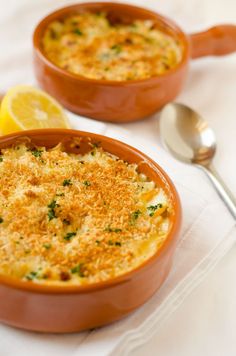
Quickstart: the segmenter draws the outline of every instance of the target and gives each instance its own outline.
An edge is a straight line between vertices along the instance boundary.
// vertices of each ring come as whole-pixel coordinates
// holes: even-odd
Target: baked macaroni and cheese
[[[170,217],[172,213],[171,203],[164,191],[147,178],[144,174],[138,172],[138,167],[134,164],[130,164],[105,151],[95,143],[86,154],[66,153],[61,143],[53,148],[33,147],[23,143],[13,147],[2,149],[0,157],[0,274],[13,276],[31,283],[52,284],[72,284],[83,285],[108,280],[132,270],[156,253],[165,240],[170,227]]]
[[[122,81],[142,79],[161,75],[178,65],[182,58],[182,50],[181,45],[175,37],[168,34],[161,30],[156,23],[151,20],[136,20],[129,24],[117,23],[110,21],[106,13],[96,13],[86,12],[84,13],[71,15],[61,20],[54,21],[47,27],[42,40],[42,47],[47,58],[58,66],[72,73],[92,79],[99,79],[117,81]]]

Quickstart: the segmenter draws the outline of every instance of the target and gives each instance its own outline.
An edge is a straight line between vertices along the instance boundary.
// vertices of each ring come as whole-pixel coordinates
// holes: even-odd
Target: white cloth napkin
[[[71,114],[70,120],[73,127],[81,130],[97,132],[117,138],[134,146],[147,154],[159,163],[170,176],[176,185],[182,201],[184,216],[181,237],[177,249],[172,270],[167,280],[161,289],[143,306],[124,320],[94,331],[68,335],[49,335],[26,332],[0,324],[0,356],[54,356],[128,355],[131,350],[138,345],[144,343],[180,305],[197,284],[201,281],[230,248],[235,240],[236,234],[234,224],[231,217],[207,180],[203,173],[192,167],[180,163],[171,158],[154,140],[146,140],[142,137],[143,131],[151,138],[155,136],[157,132],[152,132],[154,125],[155,117],[135,126],[135,132],[140,132],[140,136],[114,125],[108,125],[88,119],[77,117]],[[37,22],[46,14],[56,8],[70,3],[73,1],[63,0],[52,1],[48,0],[0,0],[0,23],[1,27],[0,36],[0,91],[4,91],[9,87],[18,83],[34,83],[31,61],[31,34]],[[186,89],[180,99],[195,107],[198,102],[198,108],[209,118],[220,114],[223,120],[227,105],[229,116],[232,111],[235,82],[231,73],[235,73],[235,62],[233,57],[221,61],[221,65],[206,59],[195,64],[195,70],[186,85]],[[145,5],[171,17],[179,23],[186,29],[193,31],[202,29],[220,19],[221,5],[221,0],[192,0],[187,2],[183,0],[171,0],[161,1],[146,0]],[[227,77],[228,94],[224,96],[224,87],[217,85]],[[235,14],[225,6],[228,20],[235,21]],[[222,157],[227,148],[221,145],[218,157]],[[233,147],[233,130],[229,134],[229,145]],[[218,105],[209,106],[209,102],[217,97]],[[220,129],[218,139],[222,143],[224,132]],[[142,0],[129,0],[138,5],[144,5]],[[206,16],[212,12],[211,4],[215,8],[214,17]],[[202,79],[207,70],[208,86]],[[225,165],[225,169],[232,173],[230,165]],[[233,149],[228,160],[233,161]],[[129,124],[125,126],[133,130],[134,125]],[[234,179],[229,173],[229,182]],[[218,89],[213,93],[214,88]]]
[[[162,323],[183,301],[191,291],[207,274],[229,249],[235,241],[236,233],[233,220],[202,172],[197,169],[178,162],[172,158],[159,145],[151,145],[144,139],[135,136],[130,132],[112,125],[108,125],[71,114],[69,114],[71,126],[76,129],[98,133],[119,139],[141,150],[147,154],[163,167],[175,183],[180,195],[183,209],[183,222],[180,239],[175,256],[172,270],[167,280],[160,290],[143,306],[125,319],[102,328],[71,335],[48,335],[18,330],[4,325],[0,325],[1,345],[1,355],[10,355],[27,356],[32,354],[36,356],[62,356],[71,355],[75,356],[94,355],[98,356],[115,355],[128,355],[130,350],[146,341],[155,332]]]

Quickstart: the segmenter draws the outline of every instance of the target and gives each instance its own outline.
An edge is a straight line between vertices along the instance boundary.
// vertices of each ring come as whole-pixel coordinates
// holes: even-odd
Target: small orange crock
[[[63,8],[50,14],[41,21],[35,29],[33,37],[35,74],[40,86],[62,103],[68,109],[78,114],[100,120],[120,123],[142,119],[155,112],[178,95],[184,84],[187,74],[189,59],[210,55],[222,55],[230,53],[236,50],[236,25],[220,25],[200,33],[187,35],[173,22],[165,17],[146,9],[121,3],[107,3],[97,2],[95,3],[81,3]],[[150,19],[159,24],[161,29],[178,39],[183,47],[183,57],[178,66],[163,75],[142,80],[117,81],[95,80],[76,75],[60,68],[49,61],[43,52],[41,40],[45,30],[49,23],[56,19],[61,19],[73,13],[80,13],[86,11],[96,12],[102,11],[121,22],[131,22],[136,19],[146,20]]]
[[[29,137],[33,144],[40,146],[52,147],[60,142],[64,142],[66,150],[79,153],[88,150],[88,142],[98,142],[107,151],[112,153],[129,162],[138,164],[139,171],[144,173],[164,189],[171,201],[173,208],[173,213],[171,219],[171,227],[163,245],[152,257],[133,270],[121,276],[104,282],[84,286],[68,285],[41,285],[28,281],[24,281],[8,276],[0,275],[0,321],[16,327],[37,331],[58,333],[73,332],[96,327],[115,321],[127,315],[144,303],[158,290],[168,275],[176,246],[181,220],[181,208],[179,198],[173,183],[161,167],[145,155],[134,148],[116,140],[100,135],[72,130],[60,129],[39,129],[41,130],[24,131],[0,137],[0,149],[10,146]],[[80,147],[71,148],[71,144],[75,138],[80,140]]]

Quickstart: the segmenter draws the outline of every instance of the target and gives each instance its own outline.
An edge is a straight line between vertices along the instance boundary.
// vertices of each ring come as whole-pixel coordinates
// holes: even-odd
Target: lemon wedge
[[[18,85],[12,88],[7,92],[2,101],[0,111],[0,130],[2,134],[6,134],[17,131],[33,129],[48,128],[68,128],[70,127],[66,116],[62,107],[58,104],[56,100],[44,92],[31,86]]]

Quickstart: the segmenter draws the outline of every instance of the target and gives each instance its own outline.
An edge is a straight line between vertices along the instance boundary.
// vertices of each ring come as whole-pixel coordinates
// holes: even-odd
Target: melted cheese
[[[137,20],[128,25],[118,23],[116,24],[111,24],[105,13],[83,13],[67,17],[62,20],[54,21],[49,25],[44,34],[42,41],[43,50],[47,57],[54,63],[60,67],[72,73],[93,79],[100,79],[120,81],[143,79],[163,74],[180,63],[182,56],[182,49],[177,39],[162,31],[158,27],[153,21],[147,20],[145,21]]]
[[[42,147],[33,149],[23,144],[2,150],[0,158],[0,273],[36,283],[50,284],[54,283],[89,284],[116,277],[135,268],[156,253],[165,240],[169,230],[172,211],[168,198],[162,189],[157,186],[144,175],[139,173],[136,165],[125,162],[99,148],[92,148],[90,152],[80,155],[64,152],[61,145],[49,150]]]

